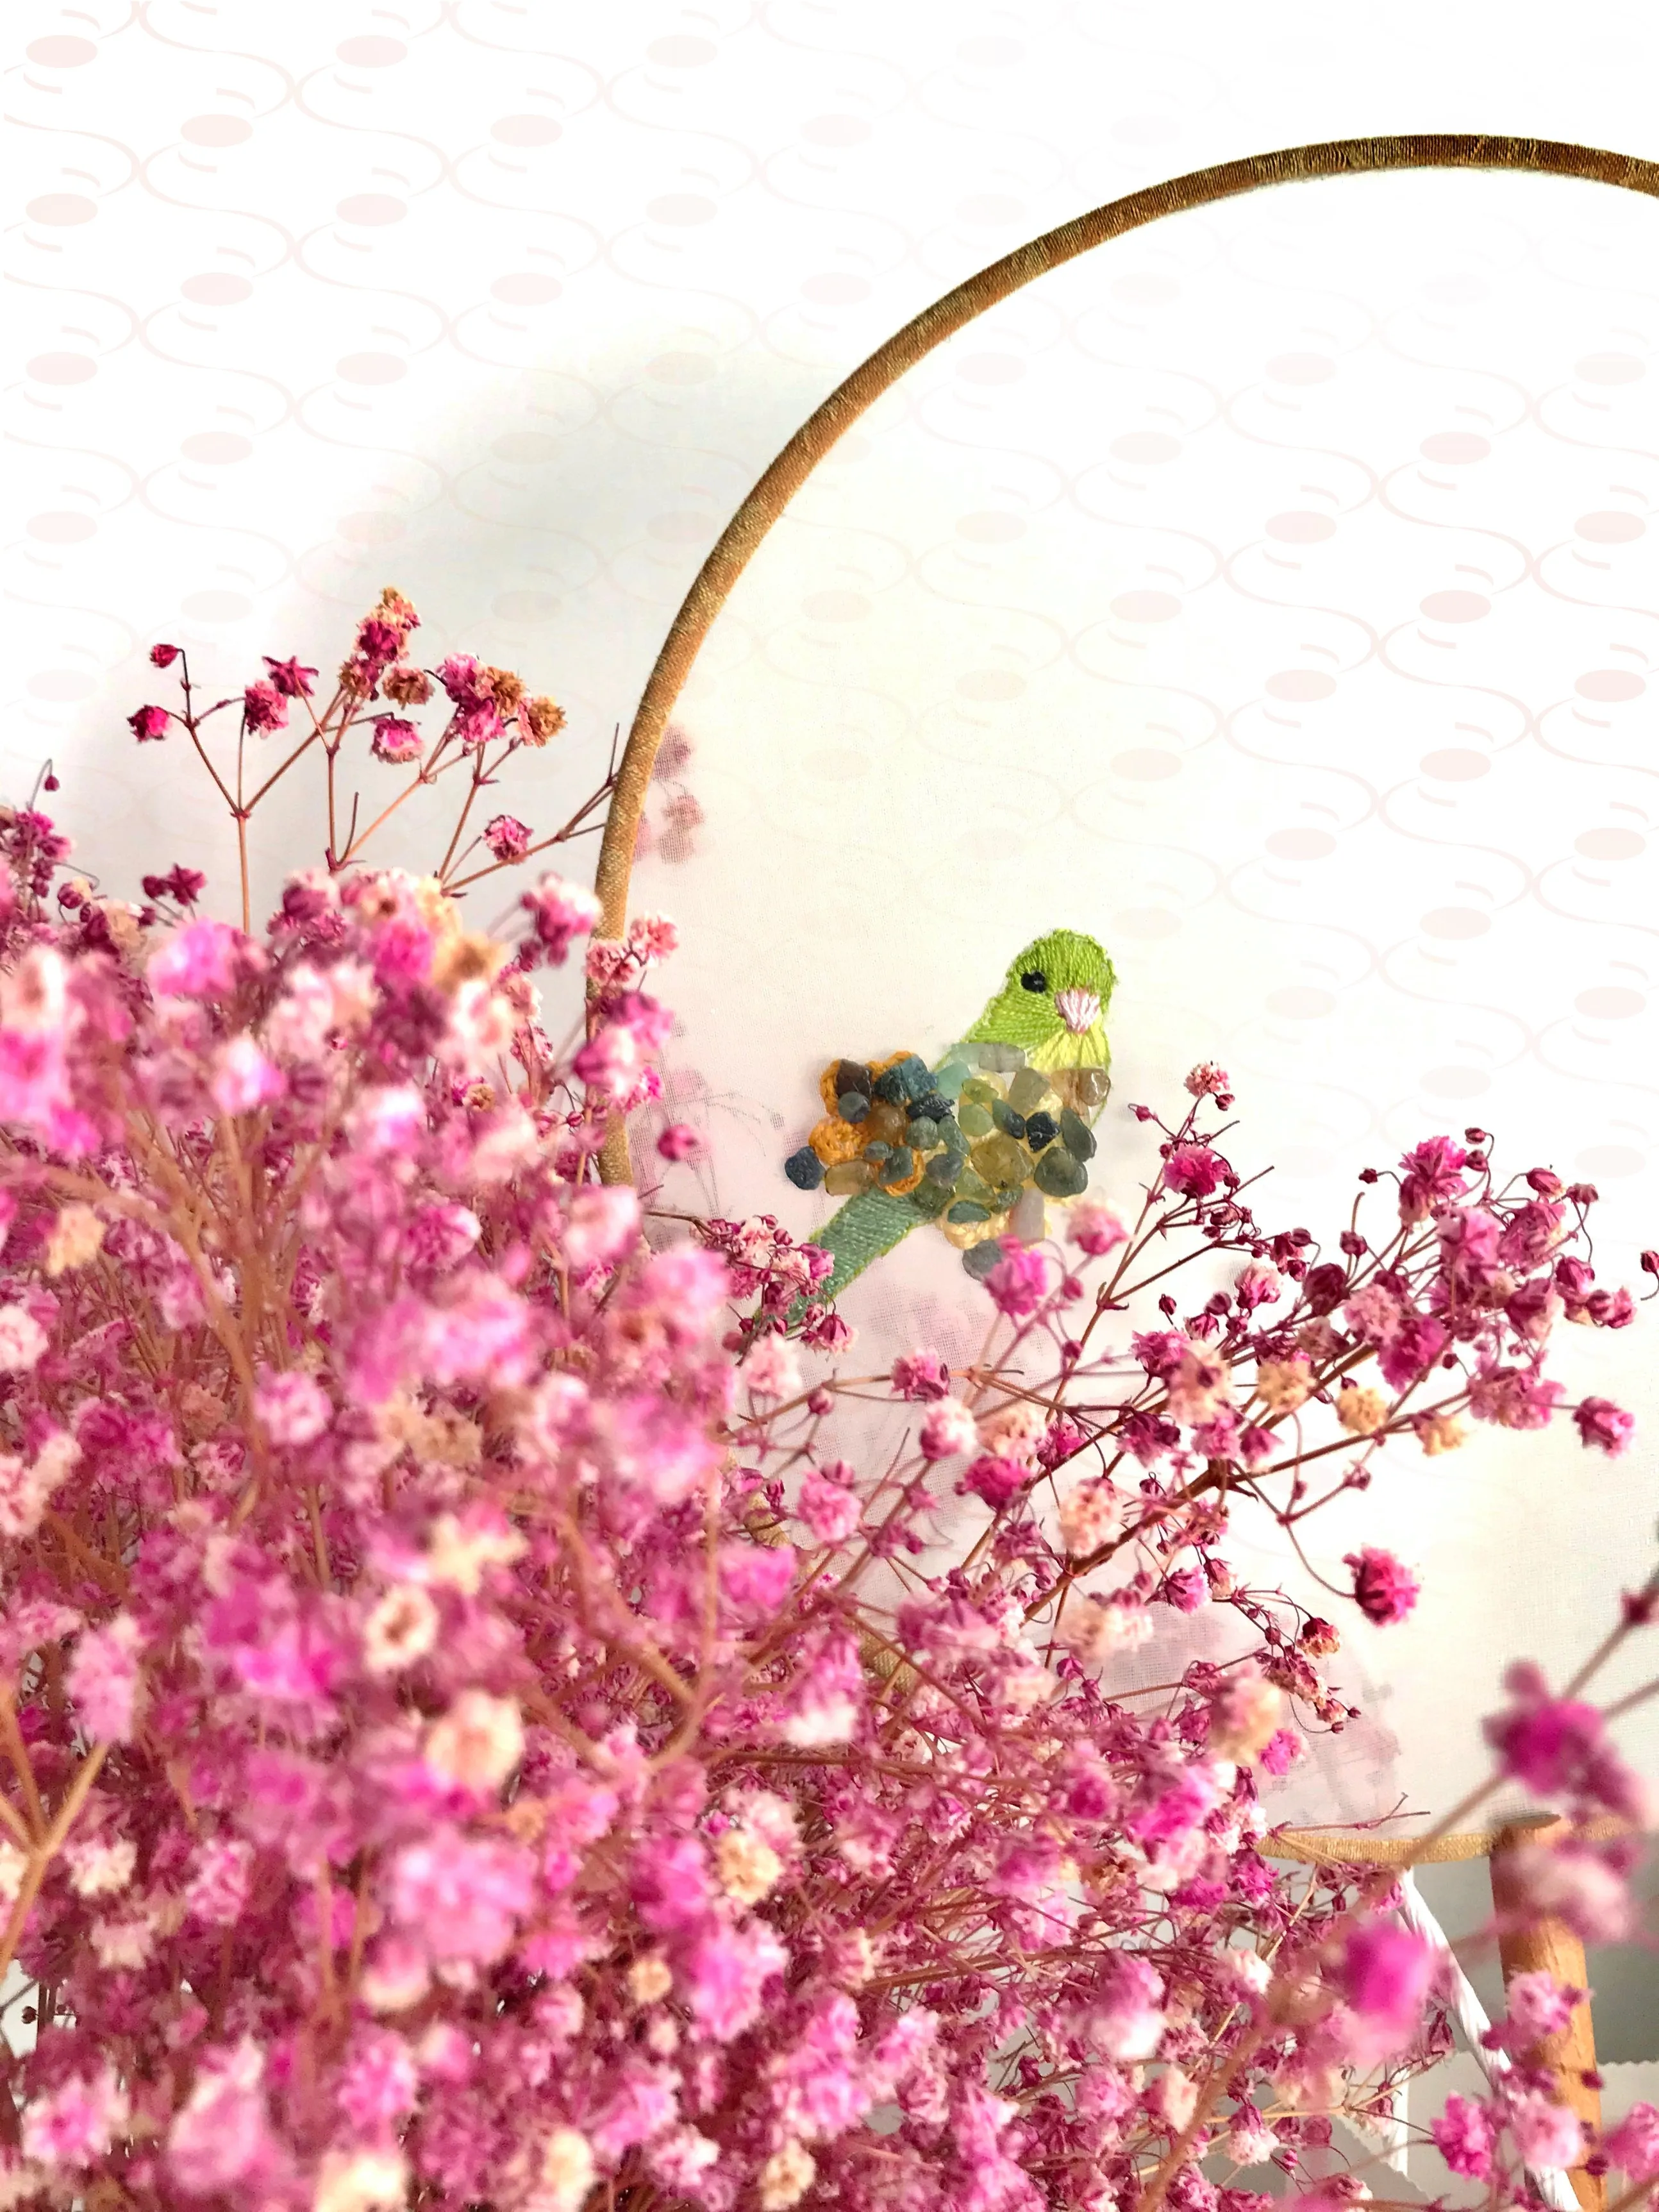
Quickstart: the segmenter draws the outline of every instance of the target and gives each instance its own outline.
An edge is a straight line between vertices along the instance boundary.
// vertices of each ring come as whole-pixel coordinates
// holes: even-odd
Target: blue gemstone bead
[[[823,1179],[824,1170],[823,1164],[810,1146],[803,1146],[787,1158],[785,1164],[785,1174],[793,1185],[804,1190],[812,1190],[819,1188]]]
[[[904,1103],[921,1099],[933,1086],[933,1079],[925,1062],[913,1053],[897,1062],[876,1080],[875,1095],[890,1103]]]

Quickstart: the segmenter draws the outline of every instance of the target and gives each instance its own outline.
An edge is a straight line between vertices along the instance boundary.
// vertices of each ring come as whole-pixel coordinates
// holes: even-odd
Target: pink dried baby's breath
[[[1003,1239],[1002,1256],[984,1278],[986,1289],[1000,1311],[1012,1318],[1026,1318],[1036,1312],[1048,1288],[1048,1267],[1040,1254],[1024,1249],[1011,1239]]]
[[[1261,2212],[1209,2160],[1299,2160],[1364,2063],[1402,2081],[1426,2063],[1425,1953],[1371,1885],[1267,1856],[1263,1793],[1316,1736],[1355,1719],[1337,1632],[1273,1587],[1267,1541],[1485,1421],[1505,1451],[1556,1420],[1612,1453],[1630,1431],[1609,1401],[1561,1392],[1547,1363],[1554,1322],[1622,1328],[1635,1309],[1591,1264],[1588,1187],[1498,1173],[1486,1132],[1429,1139],[1333,1235],[1258,1217],[1256,1184],[1217,1150],[1231,1086],[1204,1062],[1167,1125],[1145,1107],[1122,1126],[1147,1157],[1069,1211],[1066,1270],[1012,1239],[979,1253],[993,1304],[950,1352],[865,1362],[827,1291],[836,1257],[765,1214],[689,1218],[699,1176],[660,1190],[634,1115],[659,1097],[674,1018],[644,987],[678,937],[654,915],[591,946],[575,998],[537,985],[599,921],[593,894],[552,875],[502,916],[471,889],[530,838],[493,789],[560,718],[510,671],[450,654],[428,738],[404,720],[434,688],[408,657],[415,610],[389,589],[362,623],[325,698],[292,659],[225,687],[224,736],[194,688],[141,718],[184,764],[299,710],[335,805],[324,861],[289,878],[266,927],[217,918],[192,871],[157,870],[131,908],[67,876],[69,841],[33,809],[0,810],[0,1960],[38,2017],[10,2079],[18,2141],[0,2154],[0,2195],[368,2212],[412,2203],[560,2212],[661,2200],[718,2212],[1167,2204],[1170,2212]],[[1489,1728],[1497,1771],[1586,1814],[1638,1817],[1643,1794],[1584,1682],[1567,1698],[1521,1669]],[[1435,2124],[1446,2159],[1504,2203],[1528,2194],[1523,2166],[1581,2153],[1576,2123],[1528,2072]],[[1631,1924],[1624,1832],[1516,1853],[1509,1904],[1607,1941]],[[405,831],[417,808],[358,806],[352,762],[406,751],[405,791],[459,799],[427,867],[364,862],[365,813]],[[1521,1979],[1498,2032],[1526,2067],[1577,1993]],[[1357,1534],[1353,1595],[1374,1620],[1407,1613],[1416,1578]],[[1632,2120],[1605,2148],[1635,2179],[1653,2164],[1652,2130]],[[682,859],[702,810],[671,788],[659,849]],[[1334,2130],[1322,2203],[1358,2191]],[[1228,1553],[1242,1496],[1258,1544],[1249,1574]],[[675,1121],[655,1158],[697,1150]]]

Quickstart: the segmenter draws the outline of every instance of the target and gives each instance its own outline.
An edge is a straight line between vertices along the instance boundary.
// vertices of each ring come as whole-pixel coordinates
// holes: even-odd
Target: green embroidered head
[[[1110,1065],[1104,1023],[1115,980],[1114,967],[1101,945],[1091,936],[1061,929],[1048,933],[1029,944],[1009,967],[1004,987],[964,1036],[967,1041],[1004,1042],[1023,1048],[1030,1064],[1042,1070]]]

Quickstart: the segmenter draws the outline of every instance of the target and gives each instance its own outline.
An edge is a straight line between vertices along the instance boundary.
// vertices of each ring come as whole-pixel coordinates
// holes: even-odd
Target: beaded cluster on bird
[[[975,1276],[995,1264],[1006,1233],[1033,1243],[1043,1237],[1047,1201],[1074,1200],[1086,1190],[1096,1141],[1091,1126],[1109,1091],[1109,1075],[1101,1067],[1036,1070],[1020,1047],[998,1042],[963,1042],[952,1046],[937,1071],[911,1051],[867,1062],[841,1059],[824,1068],[819,1090],[829,1111],[785,1164],[785,1173],[798,1188],[848,1198],[874,1189],[908,1198],[923,1219],[936,1221]]]

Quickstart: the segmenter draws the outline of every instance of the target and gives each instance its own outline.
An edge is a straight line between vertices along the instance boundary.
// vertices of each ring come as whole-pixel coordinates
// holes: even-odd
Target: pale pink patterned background
[[[702,861],[651,886],[705,927],[684,969],[684,1060],[752,1103],[720,1160],[725,1196],[786,1207],[768,1115],[802,1119],[804,1070],[850,1024],[949,1028],[934,977],[947,963],[969,1011],[1042,886],[1111,939],[1126,977],[1117,1028],[1126,1087],[1150,1088],[1198,1049],[1231,1054],[1293,1212],[1327,1212],[1355,1164],[1421,1126],[1481,1118],[1603,1182],[1613,1249],[1659,1238],[1652,854],[1659,206],[1522,179],[1393,179],[1276,193],[1158,227],[1009,304],[896,392],[812,488],[720,625],[687,707],[709,820]],[[541,822],[586,790],[706,549],[762,466],[811,406],[880,339],[975,267],[1091,204],[1221,157],[1368,131],[1491,128],[1658,153],[1659,27],[1640,5],[1328,4],[935,0],[234,4],[29,4],[9,13],[8,703],[0,793],[23,798],[50,754],[85,859],[118,888],[158,859],[226,866],[227,836],[199,789],[132,751],[121,717],[149,689],[144,646],[167,634],[234,683],[262,650],[319,655],[386,580],[417,598],[434,639],[514,663],[570,706],[571,737],[526,808]],[[1425,1663],[1379,1640],[1356,1655],[1378,1722],[1322,1773],[1331,1815],[1455,1788],[1501,1652],[1577,1653],[1653,1533],[1653,1451],[1608,1467],[1536,1451],[1401,1468],[1393,1534],[1429,1571]],[[1659,1401],[1634,1332],[1595,1366],[1659,1436]],[[948,1336],[960,1285],[937,1254],[905,1254],[897,1297],[929,1297]]]
[[[20,0],[7,13],[9,705],[0,771],[25,790],[48,750],[72,769],[69,800],[91,863],[118,873],[142,837],[195,862],[225,852],[212,811],[128,750],[119,718],[145,684],[141,648],[161,629],[235,667],[262,649],[323,650],[367,595],[393,574],[424,605],[433,630],[524,664],[571,703],[573,761],[547,805],[581,790],[615,722],[625,723],[667,618],[730,508],[801,416],[872,346],[966,272],[1081,208],[1208,161],[1310,138],[1401,128],[1507,128],[1656,152],[1650,92],[1659,37],[1644,8],[1594,0],[1565,20],[1539,2],[1325,5],[1077,0],[715,0],[706,7],[647,0]]]

